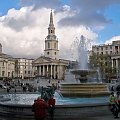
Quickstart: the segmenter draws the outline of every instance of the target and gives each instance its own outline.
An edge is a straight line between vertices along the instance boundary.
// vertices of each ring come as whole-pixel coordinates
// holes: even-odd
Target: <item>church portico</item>
[[[62,79],[64,78],[63,74],[64,76],[65,69],[66,69],[64,65],[60,64],[62,65],[56,64],[58,63],[54,64],[52,63],[44,64],[43,63],[38,65],[37,63],[36,70],[36,76],[43,77],[50,79]]]

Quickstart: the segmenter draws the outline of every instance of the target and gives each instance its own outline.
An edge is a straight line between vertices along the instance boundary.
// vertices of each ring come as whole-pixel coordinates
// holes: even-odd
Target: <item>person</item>
[[[118,115],[119,111],[117,98],[114,94],[114,92],[111,92],[111,93],[109,97],[109,101],[110,109],[115,118],[119,118]]]
[[[117,96],[116,94],[118,103],[119,113],[120,111],[120,92],[118,90],[117,92]]]
[[[32,112],[34,112],[35,120],[44,120],[47,116],[47,112],[48,106],[46,102],[42,99],[40,98],[42,97],[38,97],[37,100],[34,100],[34,104],[32,106]]]
[[[53,94],[50,99],[48,101],[48,105],[49,109],[48,107],[50,118],[52,120],[53,120],[54,116],[55,103],[55,99]]]

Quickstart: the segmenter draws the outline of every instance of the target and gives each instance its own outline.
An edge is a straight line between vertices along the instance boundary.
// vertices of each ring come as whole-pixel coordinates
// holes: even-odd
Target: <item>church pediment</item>
[[[45,57],[39,57],[38,59],[34,60],[33,64],[34,63],[44,63],[51,62],[51,61],[50,57],[49,59]]]

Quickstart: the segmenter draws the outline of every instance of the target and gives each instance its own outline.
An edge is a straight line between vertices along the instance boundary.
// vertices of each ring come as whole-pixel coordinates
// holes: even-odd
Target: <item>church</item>
[[[58,42],[59,44],[57,36],[55,34],[55,29],[53,21],[53,14],[51,10],[50,17],[50,21],[48,29],[48,34],[46,38],[45,39],[45,43],[44,56],[40,56],[40,57],[33,61],[33,68],[35,72],[34,75],[37,77],[44,77],[50,79],[56,79],[63,80],[65,76],[65,71],[67,67],[69,64],[69,60],[59,59],[59,55]]]

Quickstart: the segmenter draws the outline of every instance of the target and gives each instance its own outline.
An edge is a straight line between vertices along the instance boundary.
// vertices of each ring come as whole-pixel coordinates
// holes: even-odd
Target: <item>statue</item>
[[[54,86],[44,87],[42,86],[40,93],[41,91],[41,98],[45,100],[47,102],[51,97],[51,95],[52,97],[55,92],[55,90]]]

